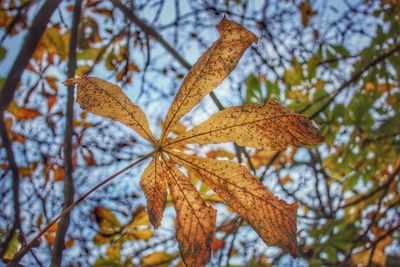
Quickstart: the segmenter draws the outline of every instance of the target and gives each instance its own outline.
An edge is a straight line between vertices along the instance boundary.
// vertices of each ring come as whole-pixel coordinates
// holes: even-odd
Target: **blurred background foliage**
[[[218,208],[217,230],[215,234],[211,266],[400,266],[400,184],[400,2],[396,0],[337,0],[333,1],[315,0],[212,0],[148,0],[110,1],[85,0],[80,3],[81,12],[77,35],[75,76],[94,75],[119,84],[135,103],[139,104],[149,116],[153,127],[158,126],[187,70],[218,35],[213,27],[225,16],[242,24],[253,31],[261,40],[248,50],[235,71],[215,92],[215,96],[204,100],[175,130],[178,134],[218,110],[215,101],[226,107],[243,103],[263,103],[270,97],[298,112],[312,118],[325,137],[325,141],[316,148],[290,148],[286,151],[278,152],[243,149],[237,154],[232,144],[189,147],[208,157],[233,159],[247,165],[271,191],[290,202],[298,202],[298,232],[299,256],[294,260],[279,249],[266,246],[252,229],[226,206],[208,187],[195,178],[190,177],[203,197]],[[4,260],[10,259],[19,248],[61,211],[65,196],[63,192],[65,173],[64,143],[67,90],[61,83],[67,77],[73,16],[76,11],[75,1],[62,1],[54,12],[20,79],[13,99],[7,106],[2,123],[14,153],[15,167],[11,162],[5,141],[0,149],[0,227],[1,255]],[[143,206],[145,201],[138,184],[143,165],[119,177],[74,209],[66,236],[62,261],[64,266],[183,266],[174,237],[174,210],[168,207],[161,228],[153,231]],[[150,151],[150,147],[134,133],[120,124],[85,113],[74,105],[71,159],[75,198],[112,173]],[[35,33],[34,16],[51,1],[5,0],[0,5],[0,89],[4,84],[19,55],[25,37],[31,32]],[[21,263],[27,266],[48,266],[56,240],[57,227],[53,227]],[[169,43],[173,51],[165,46],[162,41]],[[15,190],[15,172],[19,182]]]

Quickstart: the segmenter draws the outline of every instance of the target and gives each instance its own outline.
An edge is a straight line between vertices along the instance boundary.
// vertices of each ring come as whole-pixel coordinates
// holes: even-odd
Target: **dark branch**
[[[73,130],[74,132],[73,121],[74,114],[73,110],[74,94],[74,87],[72,86],[67,88],[66,121],[64,139],[64,174],[64,210],[73,203],[75,188],[74,189],[72,155],[73,151],[72,144]],[[69,45],[69,57],[67,74],[68,78],[74,77],[77,64],[77,60],[76,56],[77,48],[78,26],[80,21],[82,0],[76,0],[75,2],[73,19],[71,33],[71,37]],[[50,266],[61,266],[62,259],[62,255],[65,245],[65,238],[70,222],[70,214],[68,213],[59,222],[57,229],[55,241],[52,253],[51,264]]]

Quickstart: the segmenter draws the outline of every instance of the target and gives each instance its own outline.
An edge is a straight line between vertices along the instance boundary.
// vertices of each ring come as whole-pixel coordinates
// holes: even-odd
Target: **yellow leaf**
[[[304,144],[309,144],[314,145],[319,143],[324,139],[310,120],[303,116],[297,114],[288,109],[283,107],[273,100],[269,100],[265,105],[251,104],[228,108],[213,115],[209,119],[185,133],[170,141],[165,146],[178,143],[183,144],[199,143],[205,144],[231,142],[235,142],[240,145],[253,147],[261,149],[278,150],[283,150],[289,145],[300,146]]]
[[[127,227],[135,227],[139,226],[148,225],[150,224],[149,218],[146,212],[144,207],[141,205],[138,207],[137,207],[133,215],[132,221],[130,223]]]
[[[155,228],[159,227],[163,216],[163,211],[165,207],[166,200],[167,194],[167,187],[165,181],[163,177],[163,163],[158,158],[154,158],[150,163],[146,169],[145,169],[141,178],[140,185],[146,197],[147,201],[147,210],[150,220],[152,224]]]
[[[235,67],[245,50],[249,47],[252,42],[256,42],[257,38],[254,34],[238,24],[224,18],[216,27],[220,34],[220,38],[201,56],[186,76],[179,91],[169,109],[164,124],[164,129],[161,140],[167,135],[173,126],[203,98],[218,86],[231,72]]]
[[[130,100],[122,91],[120,87],[95,77],[85,77],[83,78],[72,78],[65,81],[65,86],[71,86],[74,84],[78,84],[78,92],[77,101],[81,106],[84,109],[97,115],[113,119],[126,125],[138,132],[142,137],[154,144],[155,142],[155,138],[150,130],[146,116],[140,107],[133,104]]]
[[[148,240],[153,237],[154,232],[150,229],[138,230],[130,229],[126,229],[124,232],[124,237],[125,235],[128,240]]]
[[[202,144],[234,141],[241,145],[250,146],[262,149],[282,149],[289,145],[318,144],[323,138],[310,120],[289,110],[270,100],[264,105],[246,105],[239,107],[232,107],[216,114],[206,121],[187,132],[185,127],[179,123],[180,119],[228,76],[251,43],[257,41],[255,35],[238,24],[224,18],[217,27],[220,37],[200,58],[186,77],[175,99],[170,107],[163,125],[160,141],[156,141],[150,130],[144,113],[140,108],[132,104],[119,87],[97,78],[74,78],[66,81],[67,86],[78,84],[78,102],[84,109],[98,115],[114,119],[132,128],[154,145],[153,160],[145,170],[141,179],[141,186],[146,195],[148,217],[142,208],[138,208],[132,220],[127,227],[122,227],[111,211],[106,210],[96,216],[101,229],[94,239],[96,244],[110,242],[116,234],[121,234],[122,238],[148,240],[154,233],[149,227],[149,219],[155,227],[160,225],[164,208],[172,201],[176,211],[176,238],[179,244],[180,255],[187,266],[204,266],[210,260],[215,227],[216,211],[205,202],[218,202],[222,199],[254,228],[260,236],[267,244],[278,246],[296,256],[296,218],[297,204],[289,204],[277,198],[269,191],[242,165],[232,162],[207,159],[181,154],[177,151],[189,151],[185,144],[198,143]],[[142,260],[143,266],[167,266],[171,260],[150,261],[165,254],[153,254]],[[233,158],[231,153],[216,152],[207,156]],[[177,167],[176,163],[184,166],[192,179],[187,178]],[[232,231],[237,228],[235,221],[224,228]],[[202,181],[199,194],[193,184],[199,185]],[[301,65],[297,62],[295,69],[301,69]],[[177,137],[169,136],[172,131]],[[167,198],[167,185],[170,193]]]
[[[186,130],[186,126],[185,126],[182,124],[178,122],[179,123],[177,123],[171,128],[171,132],[175,133],[177,135],[184,133]]]
[[[359,264],[362,266],[368,266],[369,261],[372,249],[367,249],[356,253],[352,255],[352,263],[355,265]],[[372,259],[372,263],[377,266],[382,267],[386,266],[386,255],[383,251],[377,250],[375,250]]]
[[[98,222],[102,232],[112,233],[116,231],[114,230],[117,229],[122,226],[121,225],[117,218],[116,218],[114,214],[110,209],[101,206],[97,206],[94,211],[96,219],[97,223]]]
[[[251,156],[251,160],[254,167],[256,169],[269,163],[272,158],[275,154],[277,152],[272,151],[262,150],[258,150]]]
[[[168,267],[170,262],[177,257],[176,256],[176,255],[169,254],[164,252],[155,252],[151,254],[146,256],[141,259],[141,266],[146,267],[154,266],[161,267]]]
[[[234,162],[201,158],[187,155],[170,152],[172,159],[197,174],[197,177],[207,184],[216,193],[234,210],[251,225],[265,242],[270,245],[276,245],[295,256],[297,252],[296,233],[296,228],[297,204],[289,204],[284,201],[277,198],[268,190],[254,177],[250,173],[243,165]]]
[[[7,247],[3,256],[2,257],[3,260],[11,260],[18,251],[19,249],[20,244],[18,238],[19,234],[20,236],[18,229],[14,234],[10,242]]]
[[[234,159],[235,157],[235,155],[234,154],[227,151],[223,149],[216,149],[218,150],[214,150],[207,152],[207,157],[209,158],[213,158],[215,159],[219,157],[225,157],[229,159]]]
[[[121,243],[119,242],[113,242],[107,249],[106,254],[109,259],[117,261],[120,261],[121,257],[120,251],[121,247]]]
[[[176,237],[179,243],[179,248],[182,259],[187,266],[204,266],[210,259],[216,219],[216,210],[206,204],[189,180],[183,173],[179,171],[173,162],[169,162],[162,154],[161,157],[165,164],[165,174],[177,215],[176,220]]]

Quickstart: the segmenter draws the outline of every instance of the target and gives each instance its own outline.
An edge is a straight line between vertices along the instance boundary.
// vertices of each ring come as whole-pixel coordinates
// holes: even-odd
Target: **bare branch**
[[[74,130],[73,123],[74,111],[73,113],[74,93],[74,87],[70,86],[67,90],[66,117],[66,121],[64,139],[64,173],[65,171],[64,180],[64,210],[73,203],[75,188],[74,189],[72,155],[73,151],[72,144],[72,139]],[[82,0],[75,0],[74,12],[69,47],[69,57],[67,75],[69,79],[74,77],[77,64],[76,53],[77,55],[77,48],[78,28],[80,20]],[[57,229],[56,236],[51,259],[51,266],[60,266],[62,261],[62,254],[65,244],[65,236],[70,223],[70,214],[66,214],[60,221]]]

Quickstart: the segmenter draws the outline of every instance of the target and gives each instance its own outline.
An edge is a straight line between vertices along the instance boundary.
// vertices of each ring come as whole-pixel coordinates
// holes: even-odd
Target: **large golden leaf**
[[[253,227],[267,244],[278,246],[295,256],[297,251],[296,234],[296,218],[297,204],[289,204],[277,198],[260,183],[243,165],[233,162],[201,158],[176,152],[177,148],[190,143],[210,143],[235,142],[241,145],[265,149],[282,150],[288,145],[316,144],[324,140],[310,120],[283,107],[271,100],[265,105],[246,105],[228,108],[214,115],[206,121],[187,132],[178,122],[188,112],[206,95],[214,89],[228,76],[251,43],[257,41],[255,35],[237,23],[223,19],[217,27],[220,37],[201,57],[186,77],[167,114],[160,141],[156,140],[151,132],[145,115],[141,109],[132,103],[119,87],[97,78],[75,78],[67,80],[66,85],[78,84],[78,101],[83,108],[98,115],[114,119],[132,128],[154,145],[153,160],[144,171],[140,184],[147,198],[147,209],[152,224],[156,227],[160,225],[165,204],[168,185],[177,214],[176,220],[177,238],[181,256],[187,266],[204,266],[210,258],[217,211],[205,202],[187,177],[177,168],[176,164],[182,165],[211,188],[232,208]],[[172,140],[166,135],[173,130],[178,136]]]
[[[282,106],[274,100],[270,99],[265,105],[255,104],[250,104],[228,108],[215,114],[204,122],[196,126],[187,132],[180,135],[174,140],[169,141],[165,146],[172,144],[185,144],[194,143],[207,144],[214,143],[235,142],[239,145],[253,147],[260,149],[279,150],[285,149],[289,145],[300,146],[304,144],[314,145],[320,143],[323,139],[316,128],[308,118],[301,116]]]
[[[147,211],[152,225],[156,228],[160,225],[163,215],[163,211],[165,206],[167,194],[167,187],[163,171],[163,162],[156,155],[144,171],[140,181],[140,185],[146,197],[147,201]]]
[[[138,132],[143,137],[154,144],[155,143],[155,139],[150,129],[146,116],[140,107],[133,104],[127,96],[123,92],[120,87],[116,85],[95,77],[85,77],[81,78],[71,78],[64,82],[65,85],[70,86],[74,84],[78,84],[78,91],[77,102],[80,104],[81,108],[100,116],[107,117],[122,123]]]
[[[244,219],[248,222],[265,242],[269,245],[275,245],[280,247],[286,252],[290,252],[294,257],[297,252],[296,232],[297,204],[289,204],[284,201],[277,198],[267,189],[250,173],[246,167],[238,163],[227,161],[202,158],[174,152],[170,152],[172,159],[190,170],[213,190],[234,210]]]
[[[215,27],[219,30],[220,37],[198,60],[187,75],[184,80],[179,91],[169,109],[164,123],[163,136],[167,135],[173,126],[203,98],[218,86],[231,72],[234,69],[244,52],[252,42],[256,42],[257,38],[254,34],[240,25],[225,18]]]
[[[175,223],[177,232],[176,237],[179,243],[179,248],[182,259],[187,266],[203,266],[210,260],[216,217],[216,210],[206,204],[189,180],[182,172],[178,170],[174,163],[169,161],[163,156],[166,165],[165,172],[166,177],[177,215]]]

